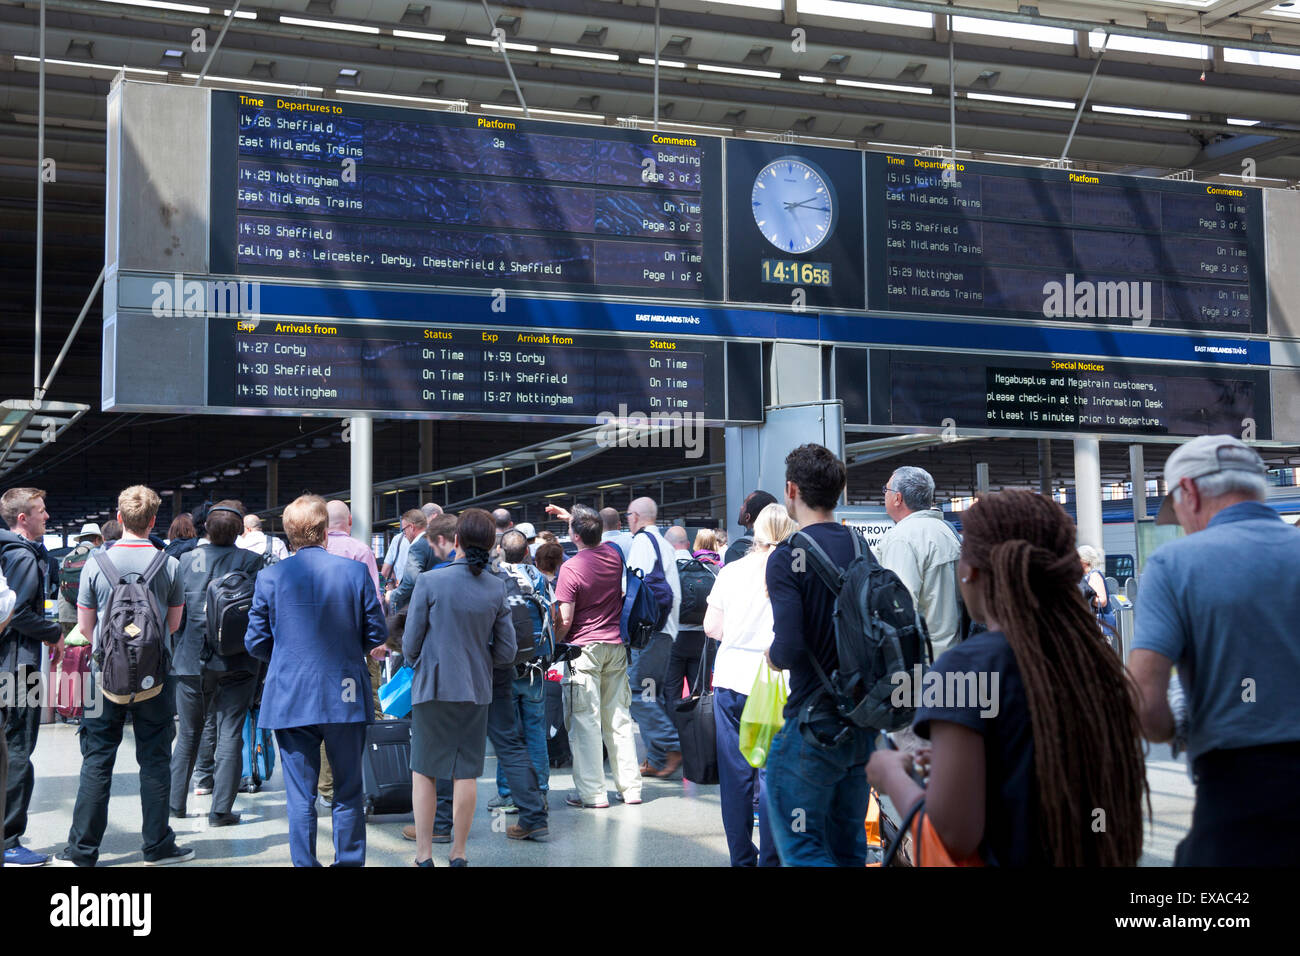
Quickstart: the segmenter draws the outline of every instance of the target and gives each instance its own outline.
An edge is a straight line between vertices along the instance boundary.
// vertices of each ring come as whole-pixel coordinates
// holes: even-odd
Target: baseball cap
[[[77,536],[78,539],[89,537],[102,537],[102,531],[98,523],[85,523]]]
[[[515,525],[514,530],[518,531],[524,535],[527,540],[532,540],[538,535],[532,523],[526,522],[522,522]]]
[[[1156,518],[1156,524],[1169,525],[1178,523],[1172,504],[1173,492],[1183,478],[1195,479],[1226,471],[1239,471],[1257,474],[1267,474],[1267,468],[1258,453],[1238,439],[1228,435],[1199,436],[1184,444],[1171,454],[1165,465],[1165,479],[1169,492],[1162,503]]]

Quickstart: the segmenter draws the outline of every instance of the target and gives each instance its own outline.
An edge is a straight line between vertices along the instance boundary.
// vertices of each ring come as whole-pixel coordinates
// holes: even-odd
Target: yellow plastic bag
[[[783,710],[787,701],[787,692],[783,673],[774,670],[765,662],[757,676],[742,713],[739,728],[739,749],[749,764],[757,769],[765,766],[772,739],[784,724]]]

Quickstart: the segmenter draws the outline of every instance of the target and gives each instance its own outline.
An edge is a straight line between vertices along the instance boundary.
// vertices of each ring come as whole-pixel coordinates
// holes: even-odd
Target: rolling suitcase
[[[376,721],[367,726],[365,747],[362,758],[363,791],[366,814],[406,814],[412,812],[411,721],[407,719]]]

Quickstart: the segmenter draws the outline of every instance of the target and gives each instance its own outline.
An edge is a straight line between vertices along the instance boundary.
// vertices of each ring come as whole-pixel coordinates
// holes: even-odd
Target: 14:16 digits
[[[831,268],[829,264],[783,260],[764,259],[761,263],[764,282],[820,286],[829,286],[831,282]]]

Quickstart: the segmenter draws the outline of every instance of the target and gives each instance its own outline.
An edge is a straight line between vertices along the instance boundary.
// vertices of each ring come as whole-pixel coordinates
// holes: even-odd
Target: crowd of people
[[[382,560],[352,535],[348,505],[305,494],[283,509],[287,548],[236,500],[221,500],[172,520],[166,540],[154,535],[160,497],[140,484],[120,493],[115,522],[85,526],[64,565],[58,621],[46,620],[45,492],[15,487],[1,496],[0,666],[22,684],[48,646],[56,667],[74,627],[91,640],[101,707],[82,718],[80,780],[61,863],[95,865],[106,828],[113,767],[128,715],[134,726],[146,863],[185,862],[195,851],[177,845],[170,819],[186,817],[188,795],[211,793],[210,826],[238,826],[245,721],[256,703],[260,730],[273,731],[282,763],[292,862],[316,866],[317,811],[331,811],[336,865],[363,865],[367,854],[363,757],[390,654],[411,667],[410,758],[415,864],[433,866],[433,843],[449,843],[451,866],[468,866],[468,839],[489,740],[497,759],[493,812],[518,813],[507,839],[545,841],[550,835],[548,728],[539,669],[563,667],[564,722],[573,759],[568,807],[599,812],[614,799],[634,807],[650,796],[646,783],[684,770],[679,702],[712,691],[721,824],[732,866],[866,865],[866,821],[873,788],[955,865],[1136,865],[1150,808],[1143,743],[1171,741],[1187,751],[1198,789],[1192,829],[1177,851],[1179,864],[1285,863],[1300,858],[1300,735],[1291,688],[1300,680],[1299,534],[1266,505],[1266,469],[1256,452],[1229,436],[1204,436],[1179,447],[1165,465],[1169,494],[1158,520],[1186,531],[1147,560],[1128,666],[1112,648],[1115,609],[1098,549],[1079,545],[1075,524],[1057,501],[1023,489],[983,495],[961,515],[960,536],[936,505],[934,479],[913,465],[896,469],[882,491],[893,525],[874,551],[834,515],[846,485],[846,465],[820,444],[792,449],[779,495],[756,489],[740,506],[741,537],[662,525],[657,501],[639,496],[626,509],[547,506],[570,544],[501,510],[446,513],[434,503],[407,512]],[[909,705],[907,727],[862,725],[845,683],[844,610],[859,568],[901,587],[925,644],[926,683],[941,689]],[[40,711],[5,707],[4,865],[39,866],[49,858],[24,846]],[[741,750],[747,703],[760,681],[787,688],[782,722],[759,768]],[[639,587],[663,608],[651,627],[632,628],[628,610]],[[242,612],[247,618],[233,647],[224,628]],[[995,696],[952,692],[990,684]]]

